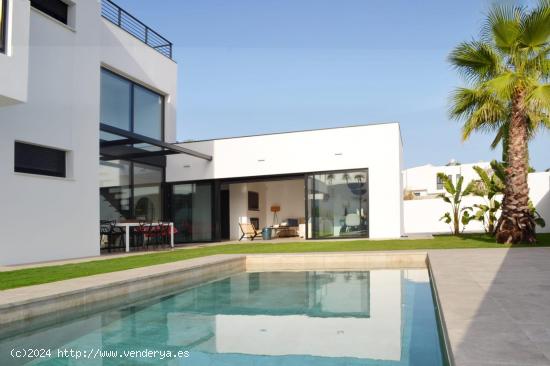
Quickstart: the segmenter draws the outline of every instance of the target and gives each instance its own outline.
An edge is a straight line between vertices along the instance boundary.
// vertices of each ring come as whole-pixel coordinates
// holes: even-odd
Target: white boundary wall
[[[450,205],[441,199],[421,199],[417,200],[404,200],[404,207],[405,234],[436,233],[449,233],[451,227],[438,219],[445,213],[450,210]],[[529,174],[530,197],[537,210],[545,220],[547,224],[545,228],[537,227],[537,232],[550,232],[550,173],[546,172]],[[467,225],[465,232],[480,232],[484,231],[482,224],[474,221]],[[484,203],[483,198],[470,196],[463,199],[463,206],[471,206],[476,203]]]

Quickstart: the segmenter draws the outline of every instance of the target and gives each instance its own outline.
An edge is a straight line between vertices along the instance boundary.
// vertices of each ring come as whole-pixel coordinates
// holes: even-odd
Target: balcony
[[[101,15],[106,19],[117,26],[122,29],[168,58],[172,59],[172,43],[158,33],[147,26],[139,20],[114,3],[110,0],[101,0]]]

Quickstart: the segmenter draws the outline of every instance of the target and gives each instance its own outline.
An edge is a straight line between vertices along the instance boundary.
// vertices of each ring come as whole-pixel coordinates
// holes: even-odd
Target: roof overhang
[[[165,156],[175,154],[185,154],[209,161],[212,161],[212,156],[173,144],[115,127],[100,122],[100,131],[113,135],[113,139],[100,139],[100,160],[104,161],[119,160],[126,160],[152,164],[157,165],[165,165]]]

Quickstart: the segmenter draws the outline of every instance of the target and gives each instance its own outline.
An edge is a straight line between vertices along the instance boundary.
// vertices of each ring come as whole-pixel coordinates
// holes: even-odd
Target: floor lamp
[[[274,224],[277,223],[278,225],[278,218],[277,214],[280,210],[280,206],[278,205],[272,205],[271,208],[271,212],[273,212],[273,221],[272,226],[276,225]]]

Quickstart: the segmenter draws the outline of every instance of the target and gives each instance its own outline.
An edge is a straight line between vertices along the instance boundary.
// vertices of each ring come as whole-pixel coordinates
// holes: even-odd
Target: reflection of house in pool
[[[52,328],[41,328],[0,343],[0,354],[14,347],[39,346],[47,348],[69,347],[74,349],[95,347],[107,350],[161,349],[174,351],[189,350],[192,358],[188,360],[192,365],[247,364],[263,364],[267,356],[279,356],[282,364],[293,364],[348,365],[442,365],[440,345],[427,270],[375,270],[368,272],[301,272],[243,273],[158,299],[57,324]]]
[[[404,306],[405,296],[414,296],[414,282],[426,285],[429,281],[425,270],[377,270],[369,272],[346,272],[330,273],[322,272],[252,273],[218,282],[206,288],[202,287],[173,298],[173,306],[179,310],[168,314],[168,343],[172,345],[193,345],[194,350],[207,352],[258,355],[305,355],[329,357],[354,357],[368,359],[403,361],[403,357],[409,357],[406,347],[410,344],[412,315]]]

